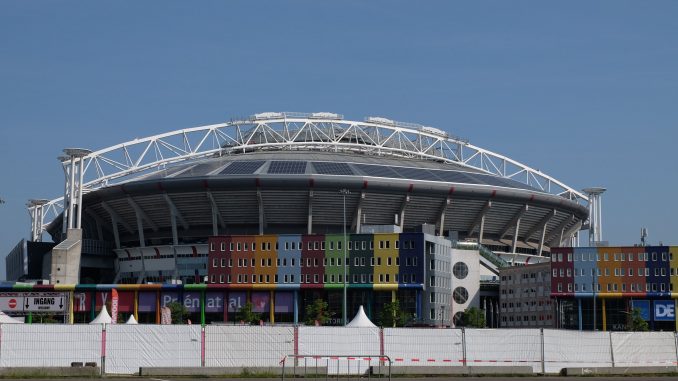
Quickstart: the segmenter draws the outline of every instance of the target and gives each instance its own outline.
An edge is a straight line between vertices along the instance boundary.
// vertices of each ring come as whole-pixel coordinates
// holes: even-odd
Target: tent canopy
[[[88,324],[108,324],[112,323],[112,319],[107,310],[105,304],[102,308],[102,309],[95,319],[91,322]]]
[[[138,324],[137,320],[135,319],[133,313],[126,322],[125,324],[135,325]]]
[[[352,321],[346,325],[346,327],[359,328],[371,327],[373,328],[377,326],[367,317],[365,313],[362,305],[361,304],[357,313]]]
[[[10,316],[1,311],[0,312],[0,323],[5,324],[22,324],[25,322],[24,321]]]

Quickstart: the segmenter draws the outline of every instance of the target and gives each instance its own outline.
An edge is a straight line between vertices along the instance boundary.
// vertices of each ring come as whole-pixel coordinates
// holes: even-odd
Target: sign
[[[640,311],[641,318],[646,321],[650,321],[650,301],[648,300],[633,300],[632,303],[631,308],[634,309],[639,309]]]
[[[654,321],[675,321],[675,306],[674,301],[670,300],[668,301],[654,301]]]
[[[68,300],[65,293],[53,292],[28,292],[24,293],[12,292],[3,293],[0,293],[0,310],[7,312],[64,312],[68,307]]]
[[[171,311],[169,307],[161,307],[161,324],[166,325],[172,324]]]
[[[23,311],[26,312],[63,312],[67,307],[67,299],[63,293],[29,293],[24,296]]]
[[[18,312],[23,311],[23,307],[22,307],[24,300],[23,296],[19,296],[19,293],[0,293],[0,310],[7,312]]]

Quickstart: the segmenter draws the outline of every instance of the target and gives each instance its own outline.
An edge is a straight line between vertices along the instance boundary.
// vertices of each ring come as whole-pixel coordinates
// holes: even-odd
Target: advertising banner
[[[266,291],[262,292],[251,292],[251,299],[253,307],[253,312],[261,313],[264,312],[269,312],[270,300],[270,293]]]
[[[118,291],[118,312],[124,312],[129,313],[133,312],[134,306],[134,291]]]
[[[138,309],[139,312],[156,312],[156,292],[139,292]]]
[[[223,312],[224,308],[224,293],[220,291],[214,292],[206,292],[206,300],[205,313],[219,313]]]
[[[172,291],[163,291],[161,294],[160,305],[161,307],[165,307],[170,303],[174,302],[178,302],[179,294],[178,292]]]
[[[654,321],[675,321],[675,305],[673,300],[667,300],[665,301],[654,301]]]
[[[229,298],[228,308],[228,312],[237,312],[246,302],[246,292],[229,292],[228,296]]]
[[[293,313],[293,292],[279,292],[275,294],[275,307],[274,309],[276,313]]]
[[[648,321],[650,320],[650,301],[648,300],[633,300],[631,305],[632,309],[638,309],[640,310],[640,314],[643,320]]]
[[[183,295],[183,303],[184,307],[189,311],[187,312],[193,313],[200,312],[200,303],[201,293],[199,292],[186,291]]]
[[[119,297],[118,299],[118,294],[117,290],[113,289],[112,291],[111,289],[111,314],[112,324],[116,324],[117,322],[118,308]]]
[[[87,292],[74,292],[74,312],[87,312],[91,310],[91,293]]]

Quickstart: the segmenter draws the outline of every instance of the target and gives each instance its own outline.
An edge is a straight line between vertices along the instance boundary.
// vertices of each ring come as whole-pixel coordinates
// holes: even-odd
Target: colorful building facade
[[[557,299],[560,326],[572,328],[589,329],[624,329],[631,310],[639,305],[647,305],[649,310],[642,312],[654,329],[676,329],[675,305],[671,317],[658,316],[655,310],[662,309],[666,302],[672,302],[678,298],[678,246],[655,246],[633,247],[595,247],[553,248],[551,259],[551,296]]]

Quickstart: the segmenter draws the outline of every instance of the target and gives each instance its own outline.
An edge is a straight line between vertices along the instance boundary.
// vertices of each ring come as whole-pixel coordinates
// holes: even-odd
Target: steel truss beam
[[[311,150],[371,154],[375,155],[425,159],[479,170],[485,173],[512,179],[531,186],[546,193],[560,195],[568,199],[583,203],[588,202],[588,196],[548,175],[510,158],[473,145],[462,139],[450,136],[442,131],[414,124],[401,123],[371,118],[364,122],[296,113],[270,113],[263,116],[258,115],[248,119],[185,129],[133,140],[96,151],[84,157],[83,179],[83,192],[87,193],[100,188],[133,180],[138,176],[168,168],[180,163],[203,158],[256,151],[287,150]],[[45,204],[45,216],[48,224],[60,214],[64,206],[62,196]],[[64,160],[61,164],[65,167],[70,166],[70,160]]]

